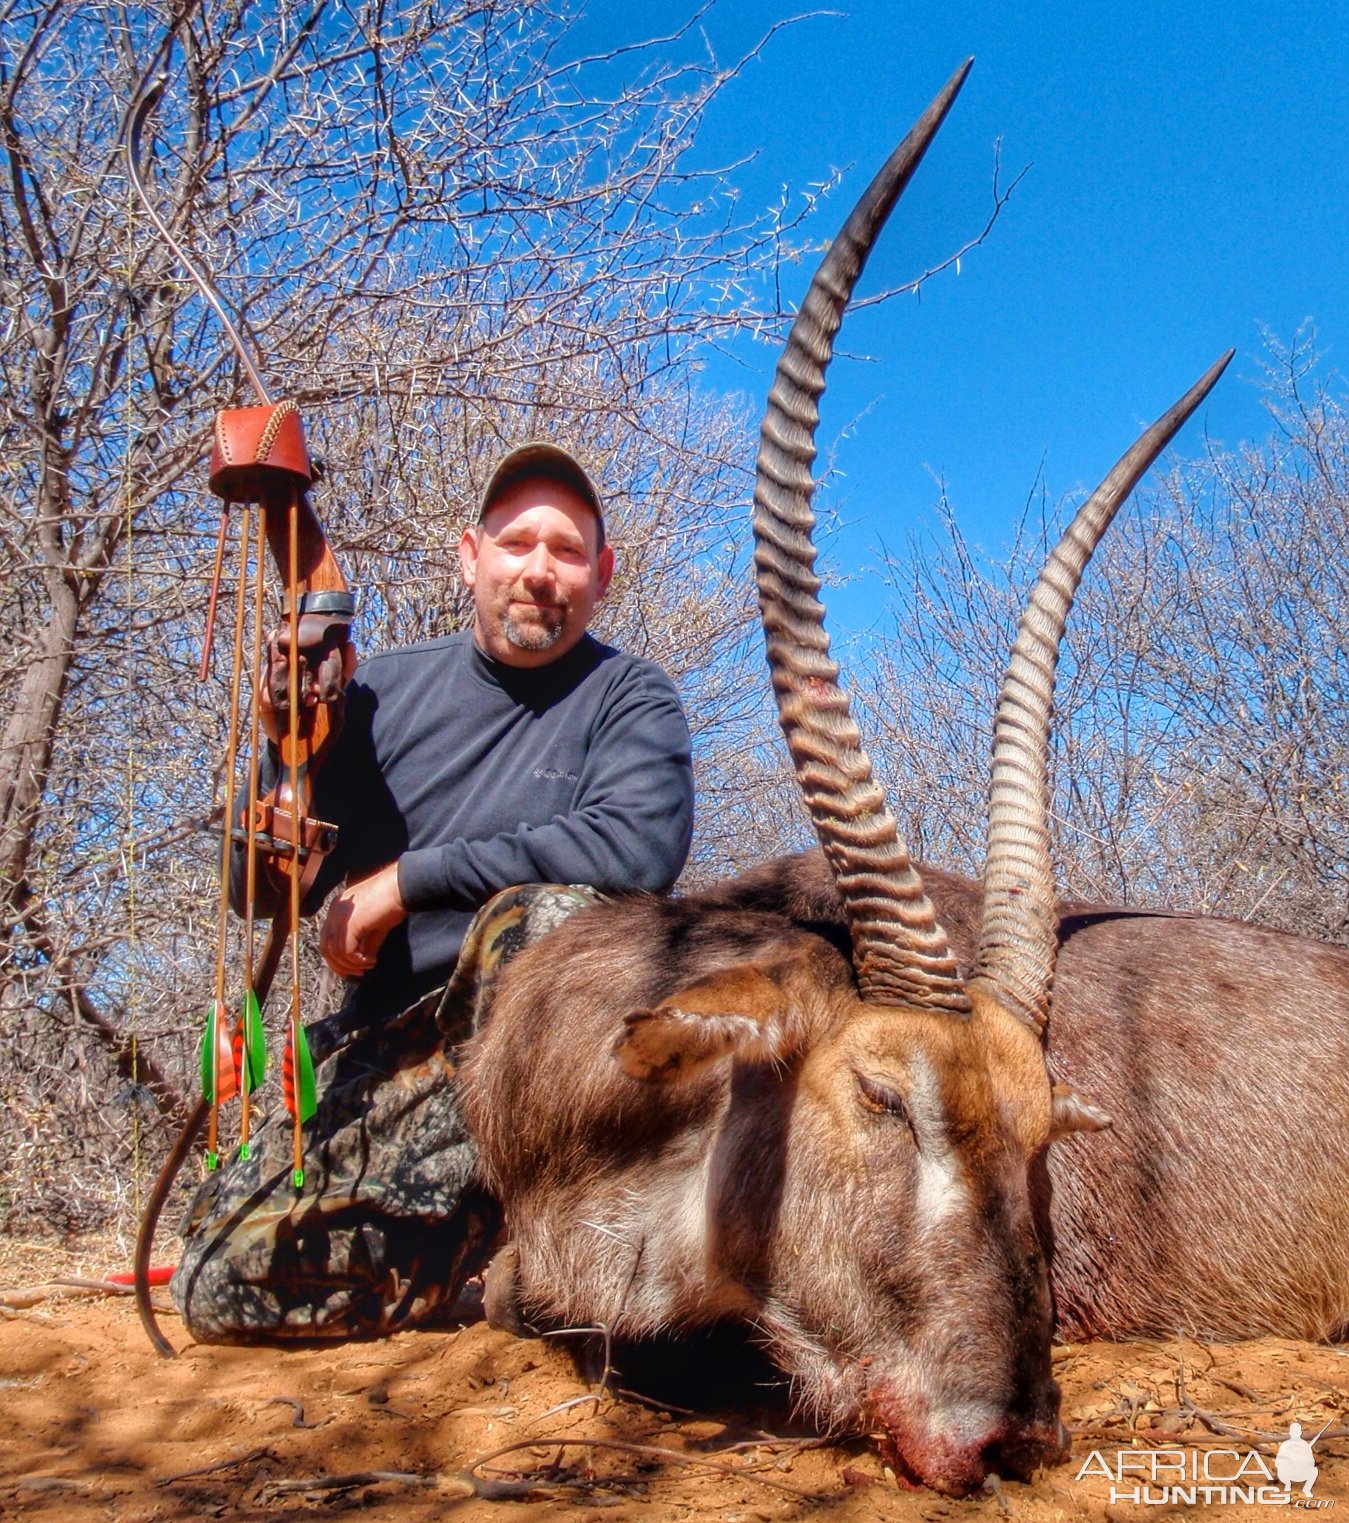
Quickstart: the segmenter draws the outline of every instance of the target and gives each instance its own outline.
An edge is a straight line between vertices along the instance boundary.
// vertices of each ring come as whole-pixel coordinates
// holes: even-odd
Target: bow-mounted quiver
[[[216,415],[207,485],[224,505],[202,657],[207,667],[231,507],[240,513],[240,546],[226,790],[216,997],[209,1006],[201,1054],[202,1094],[172,1149],[147,1202],[136,1244],[135,1289],[141,1321],[156,1350],[169,1358],[176,1352],[159,1329],[150,1297],[149,1268],[157,1223],[176,1176],[208,1121],[207,1167],[219,1163],[217,1128],[220,1105],[237,1094],[241,1099],[240,1153],[249,1148],[251,1097],[267,1070],[261,1012],[288,941],[291,949],[291,1002],[283,1062],[283,1096],[292,1120],[292,1164],[296,1188],[303,1184],[301,1126],[316,1108],[313,1066],[300,1017],[298,931],[301,904],[322,860],[336,842],[336,828],[312,816],[313,781],[340,728],[344,687],[354,661],[349,632],[356,603],[307,496],[318,474],[308,454],[300,415],[293,401],[267,402],[260,406],[223,410]],[[227,901],[232,843],[245,849],[243,996],[236,1014],[224,1000]],[[247,799],[239,820],[234,795],[250,547],[253,567],[253,689]],[[270,554],[284,586],[282,638],[274,634],[263,662],[262,595],[264,547]],[[260,792],[261,702],[264,683],[273,717],[277,779],[266,792]],[[252,926],[260,870],[268,876],[273,906],[283,899],[255,964]],[[256,539],[250,521],[256,508]]]
[[[249,1149],[251,1097],[268,1068],[261,1011],[289,939],[291,954],[291,1001],[282,1067],[284,1101],[292,1119],[292,1169],[297,1190],[303,1183],[301,1127],[316,1109],[314,1070],[300,1014],[298,931],[301,906],[324,856],[336,845],[337,828],[312,816],[313,786],[319,770],[341,727],[343,691],[354,660],[349,633],[356,603],[307,496],[318,475],[307,450],[301,416],[293,401],[220,411],[216,416],[207,485],[222,502],[221,531],[209,606],[203,668],[209,656],[230,511],[237,509],[241,523],[226,791],[216,996],[209,1006],[201,1052],[202,1095],[161,1171],[144,1213],[137,1242],[135,1283],[141,1320],[154,1346],[168,1357],[175,1352],[158,1327],[149,1295],[149,1267],[157,1221],[175,1178],[203,1125],[208,1123],[207,1169],[218,1167],[218,1118],[221,1105],[238,1094],[242,1102],[240,1154]],[[236,1012],[224,999],[227,904],[232,843],[245,851],[243,996]],[[253,563],[253,689],[248,794],[241,813],[234,797],[249,560]],[[284,588],[282,624],[263,648],[262,579],[265,546]],[[256,965],[253,954],[253,924],[259,872],[266,875],[276,913]],[[263,687],[271,710],[277,774],[271,788],[259,790]],[[256,539],[249,522],[256,508]]]

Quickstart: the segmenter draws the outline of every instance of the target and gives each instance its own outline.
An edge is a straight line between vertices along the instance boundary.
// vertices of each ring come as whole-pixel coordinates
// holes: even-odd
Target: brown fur
[[[1064,1337],[1168,1336],[1178,1331],[1226,1339],[1265,1334],[1332,1339],[1349,1327],[1349,1211],[1343,1188],[1349,1173],[1349,950],[1234,920],[1065,902],[1048,1037],[1049,1070],[1114,1118],[1110,1131],[1068,1139],[1051,1150],[1040,1184],[1053,1234],[1053,1280],[1059,1329]],[[827,866],[817,851],[775,860],[714,888],[705,899],[718,907],[750,902],[802,922],[833,924],[842,917]],[[973,953],[980,900],[976,881],[924,867],[923,880],[964,967]]]
[[[1052,1100],[1038,1044],[1022,1024],[977,997],[972,1018],[861,1005],[836,927],[806,928],[781,915],[698,899],[635,898],[577,914],[504,970],[488,1027],[472,1044],[461,1073],[465,1114],[511,1222],[522,1292],[533,1311],[558,1324],[606,1324],[617,1336],[636,1337],[736,1316],[750,1323],[795,1383],[801,1402],[829,1427],[887,1426],[912,1473],[946,1491],[976,1488],[993,1463],[1017,1472],[1059,1451],[1058,1394],[1049,1369],[1049,1285],[1028,1188],[1029,1162],[1049,1136]]]
[[[932,1486],[968,1492],[995,1466],[1016,1474],[1059,1453],[1057,1394],[1048,1367],[1051,1303],[1062,1336],[1331,1336],[1349,1324],[1349,1217],[1341,1194],[1349,1160],[1349,951],[1230,921],[1066,904],[1047,1051],[1054,1096],[1029,1030],[977,996],[970,1020],[858,1006],[833,884],[818,852],[777,861],[684,900],[637,897],[577,914],[504,971],[488,1028],[470,1046],[461,1074],[466,1114],[515,1235],[524,1300],[543,1319],[636,1337],[735,1316],[751,1324],[825,1426],[883,1425],[895,1458]],[[925,871],[925,883],[962,964],[974,944],[980,886],[950,873]],[[1061,1122],[1097,1125],[1106,1111],[1113,1129],[1047,1144]],[[1065,1083],[1099,1110],[1065,1099]]]

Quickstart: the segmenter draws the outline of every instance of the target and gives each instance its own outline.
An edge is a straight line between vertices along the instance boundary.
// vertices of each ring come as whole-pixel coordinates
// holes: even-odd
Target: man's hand
[[[320,946],[324,959],[335,972],[347,978],[360,978],[373,966],[386,933],[406,918],[407,910],[400,896],[396,861],[365,878],[347,885],[330,901],[321,934]]]
[[[299,619],[298,693],[300,710],[311,709],[320,704],[339,705],[355,670],[357,657],[346,622],[308,613]],[[288,655],[290,644],[289,622],[283,622],[267,633],[260,694],[260,722],[268,740],[278,746],[288,726]]]

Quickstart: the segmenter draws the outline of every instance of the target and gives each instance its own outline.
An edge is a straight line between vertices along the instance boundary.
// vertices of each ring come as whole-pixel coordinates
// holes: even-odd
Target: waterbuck
[[[535,1317],[638,1336],[735,1317],[750,1325],[823,1426],[875,1429],[900,1471],[957,1495],[978,1487],[992,1469],[1018,1476],[1067,1452],[1049,1357],[1054,1318],[1066,1333],[1330,1331],[1349,1317],[1349,1233],[1337,1183],[1349,1161],[1349,1041],[1334,1026],[1349,994],[1349,953],[1233,923],[1056,904],[1050,864],[1046,776],[1052,682],[1059,640],[1083,567],[1122,500],[1218,377],[1226,356],[1126,454],[1070,525],[1031,594],[997,706],[985,883],[916,871],[881,798],[827,650],[811,540],[813,433],[833,337],[870,246],[964,81],[967,64],[942,91],[869,188],[818,270],[780,360],[763,427],[755,497],[756,572],[778,710],[823,850],[768,865],[700,896],[622,901],[578,913],[504,970],[487,1027],[471,1044],[460,1076],[467,1117],[514,1234],[517,1297]]]

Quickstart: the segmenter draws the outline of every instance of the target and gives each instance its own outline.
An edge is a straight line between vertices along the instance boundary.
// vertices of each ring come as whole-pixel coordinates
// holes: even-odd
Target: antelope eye
[[[864,1105],[874,1112],[888,1114],[907,1120],[908,1114],[903,1097],[894,1089],[862,1073],[856,1073],[857,1084]]]

